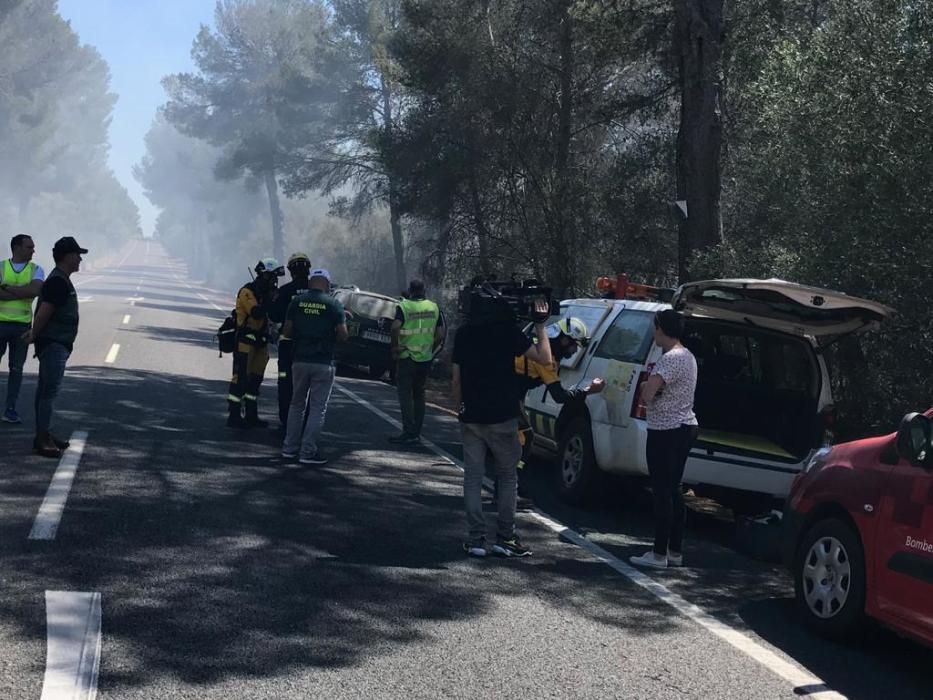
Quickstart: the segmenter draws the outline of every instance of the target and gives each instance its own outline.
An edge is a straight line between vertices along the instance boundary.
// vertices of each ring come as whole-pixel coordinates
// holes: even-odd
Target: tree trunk
[[[721,97],[722,87],[722,46],[724,30],[723,0],[675,0],[675,29],[674,44],[679,62],[679,74],[682,102],[677,147],[677,198],[687,202],[687,215],[681,223],[678,240],[678,272],[681,283],[690,280],[690,258],[696,252],[709,249],[722,242],[722,227],[720,203],[721,185],[720,161],[722,145]]]
[[[404,258],[404,247],[403,234],[400,221],[401,217],[398,192],[392,174],[387,175],[389,194],[390,223],[395,261],[396,281],[399,291],[407,289],[408,283]],[[394,117],[392,100],[393,96],[393,91],[391,83],[384,73],[380,73],[380,83],[383,105],[383,130],[388,142],[392,141],[394,128]]]
[[[265,172],[264,179],[269,202],[272,225],[272,231],[273,255],[280,263],[284,264],[284,241],[283,228],[284,222],[279,200],[278,187],[275,170],[273,169]]]
[[[479,251],[479,256],[480,268],[482,275],[488,278],[492,276],[493,272],[488,249],[489,238],[489,234],[482,209],[482,203],[475,175],[471,169],[469,180],[470,193],[474,222],[476,226]]]
[[[575,255],[572,250],[574,215],[568,196],[571,188],[570,154],[571,150],[573,110],[573,79],[574,63],[572,22],[569,12],[569,6],[565,4],[561,12],[559,41],[560,59],[560,89],[554,178],[556,187],[553,208],[553,234],[552,244],[555,254],[551,267],[552,275],[551,282],[558,292],[569,295],[573,288]]]
[[[404,258],[404,252],[403,237],[400,219],[398,195],[390,179],[389,209],[390,211],[390,222],[395,260],[396,282],[399,291],[407,289],[408,283]]]

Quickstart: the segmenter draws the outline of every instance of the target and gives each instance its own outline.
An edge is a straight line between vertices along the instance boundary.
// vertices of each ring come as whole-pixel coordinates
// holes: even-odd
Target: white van
[[[814,451],[825,444],[833,409],[829,375],[820,347],[845,334],[873,328],[894,311],[883,305],[837,292],[777,280],[732,279],[687,283],[674,292],[669,304],[658,300],[659,289],[629,284],[621,274],[617,283],[603,283],[615,299],[572,299],[561,303],[561,316],[575,316],[585,321],[592,339],[573,357],[561,362],[560,377],[564,387],[584,386],[597,376],[606,379],[607,389],[580,402],[558,405],[541,386],[528,392],[525,405],[535,433],[535,448],[558,456],[558,486],[562,498],[580,504],[599,490],[602,472],[635,476],[648,474],[645,459],[646,425],[643,408],[635,400],[638,390],[662,352],[653,342],[653,315],[673,305],[686,319],[685,345],[696,355],[699,372],[694,407],[702,430],[686,464],[684,481],[696,490],[738,510],[765,508],[787,496],[793,480]]]

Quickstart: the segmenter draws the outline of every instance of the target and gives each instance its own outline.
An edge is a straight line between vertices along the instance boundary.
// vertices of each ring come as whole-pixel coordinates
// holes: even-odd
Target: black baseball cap
[[[53,255],[58,254],[63,255],[71,253],[87,254],[88,250],[80,246],[74,237],[66,236],[57,240],[53,248]]]

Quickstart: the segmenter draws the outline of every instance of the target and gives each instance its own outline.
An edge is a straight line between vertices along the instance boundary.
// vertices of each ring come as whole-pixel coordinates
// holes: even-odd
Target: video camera
[[[517,322],[539,321],[544,319],[536,318],[535,306],[537,301],[547,301],[550,315],[560,314],[559,302],[552,298],[552,289],[533,279],[503,281],[487,280],[477,277],[459,291],[458,305],[460,313],[464,315],[469,323],[476,325],[499,322]]]

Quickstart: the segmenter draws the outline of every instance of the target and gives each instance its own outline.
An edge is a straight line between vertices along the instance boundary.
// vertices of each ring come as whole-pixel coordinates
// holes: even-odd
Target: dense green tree
[[[734,55],[737,77],[729,85],[742,111],[734,115],[726,166],[726,243],[706,261],[708,274],[782,276],[884,301],[900,312],[887,328],[841,343],[835,358],[839,372],[837,397],[842,401],[847,429],[853,433],[889,425],[899,414],[928,404],[933,370],[930,330],[933,317],[922,283],[930,278],[933,235],[933,133],[925,122],[933,109],[930,76],[933,72],[933,8],[928,4],[897,0],[814,3],[779,15],[765,13],[749,20],[770,27],[767,51],[750,41],[740,45],[749,62]],[[759,67],[749,74],[748,63]]]
[[[610,4],[551,0],[533,3],[520,0],[500,3],[408,0],[405,4],[405,26],[393,44],[415,102],[395,143],[387,145],[385,158],[404,179],[405,201],[413,212],[436,219],[438,233],[436,251],[448,251],[486,274],[516,271],[543,276],[565,292],[581,288],[595,271],[597,251],[607,238],[617,238],[624,199],[610,196],[611,189],[629,184],[605,181],[610,172],[627,172],[623,164],[651,152],[655,169],[664,167],[660,150],[646,148],[669,114],[673,83],[658,60],[670,13],[655,3]],[[658,203],[674,200],[672,191],[653,193]],[[667,221],[663,203],[658,209]],[[626,232],[639,235],[631,225]]]

